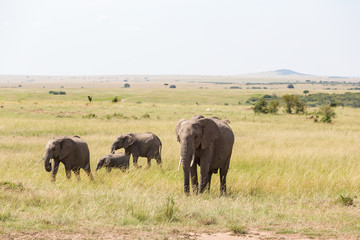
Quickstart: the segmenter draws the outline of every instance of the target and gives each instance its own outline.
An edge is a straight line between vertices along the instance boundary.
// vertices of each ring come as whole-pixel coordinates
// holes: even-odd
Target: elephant
[[[144,133],[129,133],[123,134],[117,137],[112,144],[111,149],[111,153],[114,154],[116,149],[125,148],[125,154],[129,156],[132,154],[133,158],[133,164],[136,168],[140,166],[137,165],[138,157],[147,157],[147,167],[151,167],[151,159],[156,159],[158,165],[161,167],[162,162],[161,159],[161,154],[162,144],[158,136],[150,132]]]
[[[93,177],[91,172],[90,165],[89,149],[87,143],[78,136],[69,137],[63,136],[65,137],[59,137],[49,140],[46,146],[46,152],[44,158],[43,157],[44,162],[45,170],[49,172],[52,171],[51,177],[51,181],[55,181],[56,175],[59,167],[59,163],[62,162],[65,167],[66,175],[67,179],[70,179],[72,170],[76,176],[79,181],[80,179],[80,168],[83,168],[92,181]],[[54,166],[50,163],[53,158]]]
[[[189,174],[191,177],[191,182],[194,195],[203,193],[207,185],[210,191],[210,186],[212,174],[217,173],[220,168],[220,194],[222,195],[226,194],[226,178],[229,167],[234,141],[234,136],[233,132],[225,120],[223,121],[216,117],[206,118],[200,115],[192,117],[190,120],[180,119],[177,124],[176,129],[177,141],[181,144],[179,168],[181,163],[183,164],[184,188],[184,192],[186,195],[190,195]],[[200,165],[200,184],[198,183],[197,170],[197,165]]]
[[[124,171],[127,169],[129,169],[129,156],[123,153],[120,153],[116,154],[110,154],[103,156],[98,160],[96,170],[97,171],[103,167],[106,167],[108,173],[112,172],[111,171],[111,168],[118,168]]]

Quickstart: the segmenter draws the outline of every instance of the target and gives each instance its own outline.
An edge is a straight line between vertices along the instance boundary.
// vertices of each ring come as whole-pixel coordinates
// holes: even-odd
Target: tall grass
[[[214,91],[202,92],[202,99],[209,99],[220,104],[195,105],[184,99],[184,105],[173,101],[174,96],[161,90],[155,107],[153,101],[155,97],[149,93],[141,96],[141,105],[134,100],[111,104],[111,96],[105,95],[106,90],[94,95],[94,101],[90,104],[80,97],[74,96],[68,90],[66,96],[50,96],[40,91],[30,96],[27,90],[2,90],[0,125],[0,182],[9,182],[21,185],[23,189],[0,187],[0,231],[5,232],[20,230],[34,230],[39,231],[50,229],[76,231],[81,228],[93,231],[100,227],[110,228],[124,226],[148,226],[191,229],[202,228],[220,230],[241,226],[241,229],[261,228],[284,231],[291,229],[307,235],[311,226],[311,232],[328,235],[344,233],[358,235],[360,226],[354,207],[339,203],[339,195],[355,197],[360,192],[360,166],[358,146],[360,138],[359,110],[346,108],[336,110],[338,116],[332,124],[315,123],[304,116],[281,114],[271,116],[255,115],[247,107],[234,105],[224,106],[222,102],[228,97],[226,90],[214,95]],[[236,138],[227,181],[228,187],[228,197],[219,197],[219,175],[213,175],[211,192],[200,196],[184,197],[182,185],[182,172],[177,171],[180,144],[176,140],[174,127],[180,118],[189,118],[194,114],[213,115],[230,120]],[[127,132],[141,132],[151,131],[159,136],[163,144],[163,169],[156,166],[154,159],[151,169],[134,169],[131,164],[129,172],[113,171],[109,174],[100,170],[95,176],[95,181],[91,182],[82,170],[80,183],[74,178],[66,180],[64,168],[61,164],[56,182],[52,183],[40,160],[44,156],[46,142],[52,137],[64,135],[80,135],[89,145],[91,156],[91,165],[93,170],[98,158],[109,153],[111,144],[117,135]],[[184,98],[196,94],[196,89],[180,95]],[[96,114],[97,118],[82,118],[88,114]],[[140,165],[146,165],[146,159],[139,158]],[[234,101],[244,96],[229,96]],[[120,116],[108,119],[107,115]],[[86,89],[81,94],[87,97]]]

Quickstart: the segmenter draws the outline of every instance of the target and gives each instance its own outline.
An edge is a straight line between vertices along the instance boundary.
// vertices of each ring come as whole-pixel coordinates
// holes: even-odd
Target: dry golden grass
[[[51,230],[76,232],[83,231],[90,233],[102,229],[142,227],[151,231],[160,232],[164,229],[174,229],[223,231],[231,228],[263,229],[309,236],[360,236],[359,213],[357,195],[360,189],[360,166],[358,146],[360,139],[360,110],[349,108],[336,109],[337,117],[333,124],[315,123],[304,116],[289,115],[282,113],[275,115],[256,115],[246,106],[235,105],[239,99],[248,99],[249,93],[240,94],[229,90],[204,90],[199,95],[197,89],[170,93],[162,89],[133,91],[70,89],[66,96],[54,96],[47,94],[47,90],[11,89],[1,89],[0,113],[0,182],[18,183],[12,187],[0,186],[0,232],[7,234],[18,231],[46,231]],[[215,115],[229,120],[236,137],[228,178],[228,197],[219,197],[219,176],[214,174],[210,193],[199,196],[185,197],[182,191],[182,172],[177,171],[179,144],[176,140],[174,127],[180,118],[189,118],[194,114]],[[52,183],[40,160],[44,156],[45,145],[51,137],[65,135],[79,135],[88,143],[91,154],[91,164],[93,169],[99,157],[110,152],[110,146],[115,137],[121,133],[151,131],[158,135],[163,143],[163,168],[159,170],[154,160],[151,169],[135,169],[131,166],[128,173],[114,170],[109,175],[104,170],[96,174],[94,183],[90,181],[82,170],[80,183],[73,178],[68,182],[65,177],[64,167],[60,166],[56,182]],[[344,206],[340,201],[340,194],[354,199],[355,206]],[[127,97],[127,101],[113,104],[110,99],[116,94]],[[96,95],[96,101],[87,104],[86,95]],[[145,166],[145,159],[140,159],[139,164]],[[224,101],[229,101],[230,105],[224,106]],[[87,118],[94,113],[97,118]],[[147,113],[151,118],[143,117]],[[200,101],[200,106],[193,104]]]

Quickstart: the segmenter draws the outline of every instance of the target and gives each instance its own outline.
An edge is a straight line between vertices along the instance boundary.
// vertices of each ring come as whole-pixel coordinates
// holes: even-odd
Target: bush
[[[130,88],[130,84],[129,83],[125,83],[124,86],[124,88]]]
[[[292,113],[293,106],[294,108],[295,106],[295,102],[297,101],[297,97],[293,95],[291,95],[287,94],[283,96],[282,99],[284,102],[286,106],[286,110],[285,111],[290,114]]]
[[[353,199],[351,197],[347,196],[340,195],[340,202],[345,206],[349,206],[353,205]]]
[[[274,100],[270,101],[268,108],[268,112],[272,114],[276,114],[278,112],[279,106],[280,104],[278,100]]]
[[[116,97],[115,96],[112,100],[112,103],[115,103],[119,101],[120,100]]]
[[[170,88],[174,88],[172,89],[176,88],[176,85],[170,85],[169,89]]]
[[[268,103],[265,101],[264,97],[260,99],[259,98],[258,102],[256,102],[253,108],[254,112],[257,113],[262,113],[267,114],[269,112],[267,107]]]
[[[295,113],[297,114],[301,113],[305,113],[305,108],[306,106],[304,102],[298,101],[298,98],[297,101],[295,103]]]
[[[151,116],[147,113],[146,113],[142,115],[142,119],[143,118],[149,119],[150,117]]]
[[[319,109],[318,114],[321,118],[320,119],[321,122],[326,123],[331,123],[333,118],[337,117],[336,116],[336,114],[333,109],[328,105],[325,106],[323,106]]]
[[[287,88],[291,89],[295,89],[294,88],[293,84],[288,84]]]
[[[87,119],[97,118],[96,114],[92,113],[90,113],[87,115],[82,116],[82,118],[89,118]]]

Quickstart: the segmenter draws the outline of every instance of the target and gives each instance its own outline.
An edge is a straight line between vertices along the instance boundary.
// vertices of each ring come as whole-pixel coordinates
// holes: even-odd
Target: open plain
[[[168,82],[177,85],[177,89],[169,89],[163,82],[133,81],[130,88],[123,88],[124,81],[114,83],[112,78],[107,83],[102,80],[86,85],[86,81],[68,86],[61,81],[35,83],[16,83],[17,88],[4,81],[0,91],[0,238],[87,239],[217,239],[238,239],[290,239],[324,238],[358,239],[360,235],[360,202],[357,197],[360,189],[360,108],[343,107],[334,109],[337,115],[332,124],[317,123],[303,115],[286,114],[281,107],[277,115],[256,115],[245,101],[252,96],[293,93],[302,94],[304,88],[316,93],[325,91],[322,86],[309,84],[296,84],[294,90],[287,89],[285,85],[273,85],[260,89],[247,89],[244,83],[239,83],[240,89],[228,89],[231,85],[204,83]],[[228,120],[235,135],[235,142],[227,181],[228,195],[219,197],[219,176],[214,174],[210,192],[199,196],[185,196],[183,192],[183,180],[182,171],[177,171],[180,147],[175,135],[175,125],[180,118],[190,119],[193,115],[216,116]],[[163,144],[162,155],[163,165],[160,169],[153,160],[151,168],[147,169],[145,158],[139,158],[140,169],[135,169],[131,164],[128,172],[114,170],[109,174],[104,170],[94,174],[95,181],[91,182],[82,170],[79,183],[73,175],[71,180],[66,180],[64,166],[60,165],[56,182],[52,183],[40,160],[44,155],[46,142],[53,137],[78,135],[89,144],[93,174],[97,158],[109,153],[112,141],[123,132],[152,132],[159,136]],[[341,93],[346,91],[347,86],[338,86],[332,92]],[[48,94],[50,90],[65,91],[65,95]],[[351,199],[351,204],[345,204],[341,197]],[[87,96],[92,96],[93,101],[89,102]],[[119,102],[112,102],[115,96]]]

